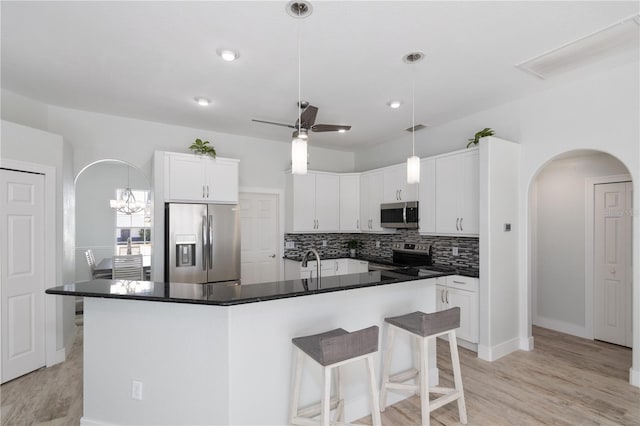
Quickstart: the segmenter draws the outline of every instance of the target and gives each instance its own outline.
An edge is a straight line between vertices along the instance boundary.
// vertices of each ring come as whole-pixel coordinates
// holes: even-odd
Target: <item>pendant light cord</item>
[[[298,138],[300,137],[301,121],[301,39],[300,20],[298,20],[297,25],[298,41],[297,39],[298,61],[298,120],[298,127],[297,125]],[[298,8],[298,18],[300,18],[300,8]]]
[[[412,156],[415,156],[415,62],[413,62],[412,65]]]

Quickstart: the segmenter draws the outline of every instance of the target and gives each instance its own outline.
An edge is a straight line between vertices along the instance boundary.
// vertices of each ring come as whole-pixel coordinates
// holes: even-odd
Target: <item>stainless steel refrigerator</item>
[[[165,281],[170,282],[199,283],[233,281],[240,281],[240,236],[239,209],[238,205],[167,203],[165,207]]]

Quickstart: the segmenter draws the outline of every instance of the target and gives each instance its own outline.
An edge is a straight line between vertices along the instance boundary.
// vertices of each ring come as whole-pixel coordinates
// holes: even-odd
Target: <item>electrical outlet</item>
[[[327,241],[325,240],[322,241],[322,246],[325,247],[327,246]]]
[[[380,248],[380,241],[376,241],[375,246],[376,248]]]
[[[132,381],[132,393],[131,395],[132,399],[138,400],[142,400],[143,398],[143,383],[139,381]]]
[[[458,247],[452,247],[452,254],[453,256],[457,256],[459,255],[458,251]]]
[[[286,241],[285,244],[285,248],[288,249],[294,249],[295,247],[295,242],[290,241]]]

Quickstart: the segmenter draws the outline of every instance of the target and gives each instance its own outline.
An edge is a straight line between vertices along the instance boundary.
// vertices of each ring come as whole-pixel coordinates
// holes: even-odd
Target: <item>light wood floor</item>
[[[640,425],[640,389],[628,385],[628,374],[631,363],[631,350],[604,343],[591,341],[540,328],[534,326],[535,350],[531,352],[516,352],[492,363],[478,360],[474,353],[461,348],[460,353],[469,425]],[[76,341],[66,362],[47,369],[42,369],[1,386],[1,425],[78,425],[82,414],[82,327],[79,327]],[[406,426],[420,424],[419,398],[412,397],[384,410],[382,415],[383,425]],[[458,424],[457,406],[453,403],[432,412],[431,425]],[[450,366],[447,342],[439,342],[438,361],[443,385],[450,386]],[[370,417],[361,422],[370,424]]]

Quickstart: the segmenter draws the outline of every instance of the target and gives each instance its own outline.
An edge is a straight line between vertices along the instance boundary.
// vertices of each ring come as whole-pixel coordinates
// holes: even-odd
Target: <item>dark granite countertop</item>
[[[435,264],[427,268],[430,270],[443,272],[443,275],[459,275],[478,278],[479,276],[479,271],[478,269],[452,265]],[[359,260],[386,265],[395,266],[399,268],[407,267],[404,265],[394,263],[391,259],[385,258],[378,258],[362,256],[357,256],[353,258],[345,256],[329,256],[327,257],[322,257],[322,260],[331,260],[343,258],[349,258],[355,260]],[[302,261],[302,256],[282,256],[285,260]]]
[[[101,279],[65,285],[48,289],[45,293],[58,295],[109,298],[178,303],[201,304],[227,306],[304,296],[360,288],[391,284],[446,275],[449,273],[438,274],[427,277],[414,275],[400,271],[371,271],[373,272],[335,276],[321,277],[319,287],[317,279],[300,279],[248,285],[216,283],[201,284],[152,282],[143,281],[105,280]]]

